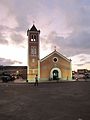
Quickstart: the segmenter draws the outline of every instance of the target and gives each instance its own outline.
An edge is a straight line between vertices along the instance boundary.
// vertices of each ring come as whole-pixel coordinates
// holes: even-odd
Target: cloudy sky
[[[54,50],[54,46],[56,46],[57,51],[66,56],[67,57],[72,59],[72,66],[73,70],[79,69],[81,68],[90,69],[90,0],[0,0],[0,65],[27,65],[27,29],[32,27],[31,26],[33,25],[33,21],[35,21],[35,25],[37,29],[41,31],[40,36],[40,49],[41,53],[40,56],[41,58],[48,54]]]

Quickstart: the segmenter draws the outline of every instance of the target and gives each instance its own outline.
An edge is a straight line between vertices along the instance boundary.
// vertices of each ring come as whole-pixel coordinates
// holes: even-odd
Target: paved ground
[[[80,82],[69,82],[51,83],[40,83],[38,87],[33,86],[33,84],[26,84],[6,83],[0,83],[0,120],[90,120],[90,82],[82,82],[78,81]]]

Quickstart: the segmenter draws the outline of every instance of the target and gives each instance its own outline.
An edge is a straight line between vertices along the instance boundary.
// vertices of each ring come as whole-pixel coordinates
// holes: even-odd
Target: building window
[[[34,35],[34,41],[36,41],[36,35]]]
[[[33,41],[33,35],[31,35],[31,41]]]
[[[31,41],[36,41],[36,35],[31,35]]]
[[[53,62],[56,62],[54,63],[58,62],[58,58],[56,57],[54,57],[53,60]]]
[[[36,46],[31,46],[31,55],[36,55],[37,51],[36,53]]]

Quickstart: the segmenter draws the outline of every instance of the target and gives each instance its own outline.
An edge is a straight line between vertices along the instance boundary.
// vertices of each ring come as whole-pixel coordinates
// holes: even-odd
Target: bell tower
[[[28,80],[32,81],[31,80],[33,81],[36,75],[37,74],[40,78],[40,64],[39,49],[39,40],[40,30],[37,30],[37,29],[33,23],[33,26],[31,27],[32,28],[27,30],[28,42],[28,74],[27,72],[28,76],[27,75]]]

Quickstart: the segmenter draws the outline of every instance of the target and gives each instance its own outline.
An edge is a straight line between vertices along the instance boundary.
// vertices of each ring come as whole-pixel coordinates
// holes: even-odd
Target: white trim
[[[38,60],[38,80],[40,80],[40,60]]]
[[[70,63],[71,75],[71,80],[72,78],[72,64]]]
[[[61,78],[62,78],[61,75],[61,70],[58,68],[52,68],[52,70],[50,72],[50,78],[53,78],[53,71],[56,70],[59,72],[58,77]]]

